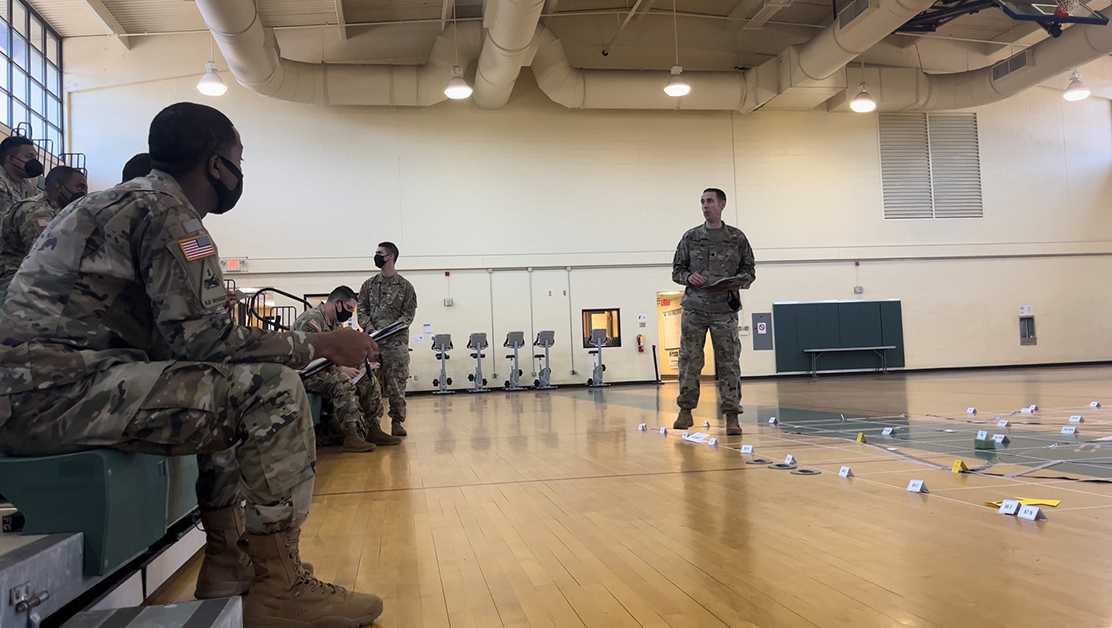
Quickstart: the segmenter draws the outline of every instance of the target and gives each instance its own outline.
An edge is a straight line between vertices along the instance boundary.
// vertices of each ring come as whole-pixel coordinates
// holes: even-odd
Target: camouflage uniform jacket
[[[379,274],[365,281],[359,292],[357,307],[359,324],[367,332],[384,328],[398,321],[404,321],[407,327],[411,325],[414,319],[417,306],[417,298],[413,285],[398,274],[388,278]],[[408,342],[408,334],[398,334],[385,342]]]
[[[0,166],[0,220],[17,202],[33,197],[41,192],[35,179],[27,179],[20,181],[13,180],[4,168]]]
[[[731,290],[691,286],[687,282],[691,274],[698,273],[706,277],[709,283],[728,277],[740,277],[743,281],[743,288],[755,280],[755,261],[752,249],[744,233],[737,228],[727,225],[718,230],[708,229],[705,223],[686,232],[678,244],[673,262],[673,282],[686,286],[682,307],[709,313],[723,313],[732,311],[727,302]]]
[[[12,278],[35,241],[49,223],[59,213],[60,208],[54,205],[44,192],[38,195],[16,203],[0,221],[0,290],[6,290]]]
[[[292,327],[293,331],[300,331],[310,333],[329,332],[340,328],[339,322],[333,323],[329,321],[325,308],[326,304],[322,303],[302,313],[295,321]]]
[[[273,332],[236,325],[223,308],[225,290],[215,245],[178,183],[171,176],[156,170],[149,175],[85,197],[67,207],[48,225],[15,276],[0,307],[0,423],[11,394],[69,384],[116,365],[152,361],[177,360],[204,362],[273,362],[299,369],[313,359],[313,348],[303,332]],[[128,381],[129,386],[153,387],[162,369],[150,369]],[[130,416],[121,411],[118,418],[125,426]]]

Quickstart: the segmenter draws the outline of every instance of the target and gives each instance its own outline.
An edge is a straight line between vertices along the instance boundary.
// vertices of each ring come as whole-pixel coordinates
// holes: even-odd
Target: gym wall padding
[[[873,346],[896,346],[887,352],[889,368],[903,367],[905,363],[901,302],[897,300],[868,301],[777,303],[773,305],[776,369],[778,373],[811,371],[811,358],[804,350]],[[881,358],[873,352],[825,353],[818,362],[819,371],[874,369],[881,367]]]

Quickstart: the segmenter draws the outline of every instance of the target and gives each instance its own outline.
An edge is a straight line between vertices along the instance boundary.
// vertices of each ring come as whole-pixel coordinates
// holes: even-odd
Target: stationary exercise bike
[[[525,390],[520,384],[520,376],[524,373],[519,367],[519,350],[525,345],[524,332],[520,331],[508,332],[504,346],[513,350],[512,354],[505,357],[511,361],[510,378],[503,383],[506,390]]]
[[[595,362],[592,377],[586,381],[589,387],[604,387],[610,385],[603,383],[604,374],[606,367],[603,362],[602,351],[607,342],[607,329],[594,329],[590,332],[589,343],[596,348],[587,352],[594,356]]]
[[[487,380],[483,377],[482,368],[482,359],[486,357],[482,351],[488,347],[487,337],[486,333],[472,333],[469,338],[467,348],[473,351],[470,355],[476,362],[474,374],[468,374],[468,379],[474,383],[472,388],[467,392],[478,393],[489,392],[485,387]]]
[[[548,330],[539,332],[533,346],[543,348],[543,354],[534,354],[534,360],[543,360],[541,368],[538,369],[538,379],[534,379],[534,387],[539,390],[552,389],[557,388],[551,384],[551,373],[549,352],[554,343],[554,331]]]
[[[436,352],[436,356],[440,361],[440,374],[439,378],[433,380],[433,384],[439,389],[432,394],[451,394],[455,392],[448,390],[448,386],[452,384],[452,379],[446,375],[446,362],[450,357],[448,353],[453,347],[450,334],[435,334],[432,339],[432,350]]]

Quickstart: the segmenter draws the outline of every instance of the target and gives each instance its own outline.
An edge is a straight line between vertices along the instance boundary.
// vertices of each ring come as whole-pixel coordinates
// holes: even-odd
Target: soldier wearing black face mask
[[[44,172],[43,164],[38,160],[36,148],[30,138],[19,136],[11,136],[0,142],[0,220],[10,210],[15,203],[39,194],[35,179]]]
[[[0,221],[0,294],[8,288],[12,278],[35,241],[55,216],[66,206],[87,194],[87,179],[81,171],[67,166],[57,166],[46,176],[46,192],[16,203]]]

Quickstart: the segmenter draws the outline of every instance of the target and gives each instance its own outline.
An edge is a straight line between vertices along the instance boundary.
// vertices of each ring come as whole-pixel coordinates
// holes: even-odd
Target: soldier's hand
[[[349,377],[354,380],[356,378],[361,374],[362,371],[363,370],[349,367],[341,367],[340,370]]]
[[[708,278],[698,273],[692,273],[688,279],[688,284],[694,286],[700,286],[706,284]]]
[[[317,355],[325,358],[340,366],[357,367],[362,366],[367,359],[373,357],[377,351],[377,343],[367,335],[350,328],[343,328],[330,332],[309,335]]]

